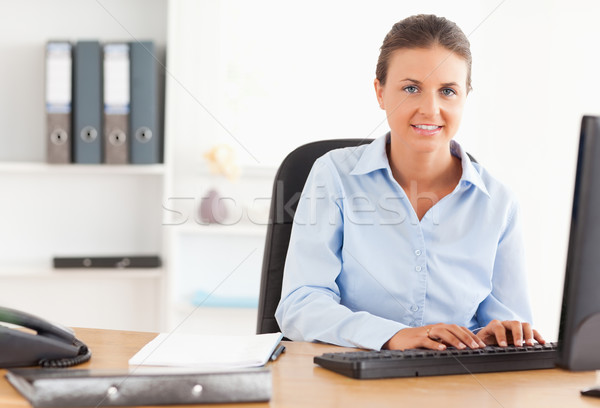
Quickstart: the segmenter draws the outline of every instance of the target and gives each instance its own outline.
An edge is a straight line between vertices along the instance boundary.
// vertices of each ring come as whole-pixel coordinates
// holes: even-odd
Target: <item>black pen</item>
[[[285,351],[285,346],[281,345],[279,345],[279,346],[273,353],[271,357],[271,361],[275,361],[279,356],[279,355]]]

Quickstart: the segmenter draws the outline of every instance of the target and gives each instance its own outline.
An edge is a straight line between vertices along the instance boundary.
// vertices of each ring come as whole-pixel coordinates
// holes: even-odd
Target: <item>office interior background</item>
[[[365,2],[327,1],[284,2],[260,0],[95,0],[15,1],[1,0],[0,51],[4,63],[0,65],[0,197],[0,304],[28,311],[67,325],[135,330],[252,333],[272,180],[279,163],[287,153],[305,142],[329,138],[374,138],[388,131],[384,113],[377,106],[373,88],[375,66],[382,39],[396,21],[415,13],[435,13],[455,21],[470,38],[473,57],[473,85],[457,140],[493,174],[513,189],[521,202],[531,299],[536,327],[549,339],[556,339],[566,258],[580,121],[583,114],[600,113],[599,52],[600,26],[596,22],[600,7],[592,0],[384,1]],[[164,164],[148,166],[53,166],[45,164],[44,44],[52,39],[116,41],[153,40],[157,46],[164,92]],[[52,256],[86,256],[115,254],[160,254],[164,267],[144,270],[53,270]],[[236,181],[209,171],[204,152],[223,144],[235,152],[240,175]],[[228,215],[220,225],[205,225],[197,219],[199,201],[211,188],[227,199]]]

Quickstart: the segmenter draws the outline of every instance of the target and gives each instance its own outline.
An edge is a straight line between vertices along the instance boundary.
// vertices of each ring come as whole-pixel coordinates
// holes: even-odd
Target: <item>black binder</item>
[[[187,370],[170,370],[162,368],[153,370],[138,369],[134,373],[123,370],[37,369],[17,369],[8,371],[5,378],[35,407],[83,407],[116,406],[227,403],[262,402],[270,400],[272,391],[272,381],[270,369],[266,368],[203,372]]]
[[[77,41],[74,55],[74,91],[73,98],[74,102],[73,113],[74,130],[73,134],[74,148],[74,163],[98,164],[102,162],[102,60],[100,43],[96,41]]]
[[[157,104],[158,100],[157,67],[154,44],[150,41],[131,42],[130,49],[131,86],[130,137],[130,163],[135,164],[150,164],[159,163],[162,138],[158,128]]]

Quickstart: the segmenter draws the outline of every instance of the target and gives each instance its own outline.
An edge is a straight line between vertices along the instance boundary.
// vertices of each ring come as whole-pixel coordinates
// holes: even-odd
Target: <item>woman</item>
[[[518,206],[513,195],[478,164],[471,161],[465,152],[453,139],[458,129],[471,80],[471,56],[467,37],[453,22],[431,15],[416,15],[395,24],[384,40],[376,70],[375,89],[379,106],[386,112],[390,133],[368,144],[356,148],[335,150],[315,161],[298,206],[286,261],[281,301],[276,312],[276,318],[285,336],[293,340],[316,341],[372,349],[396,349],[417,348],[444,349],[448,346],[478,348],[490,344],[499,345],[545,343],[539,333],[531,328],[531,313],[528,301]]]

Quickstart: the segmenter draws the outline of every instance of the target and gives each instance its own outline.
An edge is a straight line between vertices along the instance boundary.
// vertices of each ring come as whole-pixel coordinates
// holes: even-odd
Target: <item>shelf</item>
[[[139,268],[123,269],[101,268],[92,269],[76,268],[55,269],[50,267],[46,268],[42,267],[14,267],[2,266],[0,269],[0,279],[7,278],[31,278],[35,279],[44,278],[73,278],[94,279],[110,277],[112,279],[157,279],[162,277],[163,270],[160,268]]]
[[[95,165],[75,164],[53,164],[34,162],[0,162],[0,175],[29,174],[33,175],[48,174],[87,175],[87,174],[96,175],[164,175],[164,164],[140,165],[117,165],[99,164]]]

